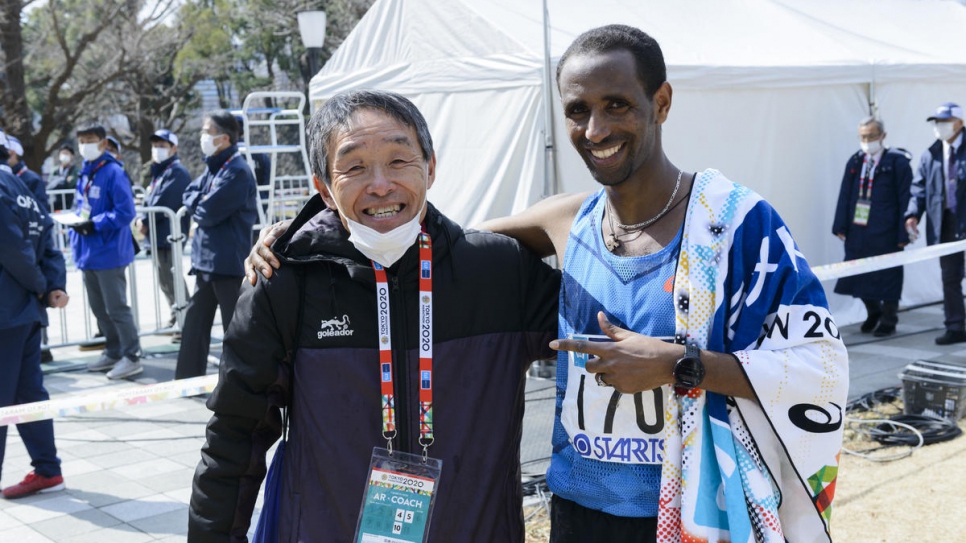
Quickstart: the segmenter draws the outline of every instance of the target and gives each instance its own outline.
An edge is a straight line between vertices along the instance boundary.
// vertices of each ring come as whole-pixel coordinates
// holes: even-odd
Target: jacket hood
[[[328,208],[320,195],[316,194],[306,203],[285,234],[273,244],[272,249],[280,260],[291,263],[301,263],[324,260],[339,262],[348,267],[357,266],[371,268],[370,260],[357,250],[349,240],[349,233],[342,223],[338,213]],[[461,227],[438,211],[431,203],[427,202],[427,210],[424,223],[427,232],[433,240],[433,257],[434,263],[447,256],[452,246],[463,234]],[[418,251],[416,241],[400,260],[389,269],[394,270],[404,263],[416,258]]]

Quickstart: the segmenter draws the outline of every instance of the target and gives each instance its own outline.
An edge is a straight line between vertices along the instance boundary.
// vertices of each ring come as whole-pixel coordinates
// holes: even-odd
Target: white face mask
[[[61,164],[66,165],[70,163],[72,158],[70,154],[68,153],[60,153],[59,156],[59,160]]]
[[[207,157],[216,153],[217,149],[213,141],[216,136],[211,136],[213,135],[206,133],[202,133],[200,142],[202,153]]]
[[[937,138],[948,142],[957,133],[954,129],[954,122],[937,122],[934,126],[934,132]]]
[[[883,146],[881,140],[878,140],[869,142],[860,141],[860,147],[862,151],[869,155],[873,155],[877,153],[882,150]]]
[[[169,158],[169,149],[162,147],[152,147],[152,160],[156,163],[161,163]]]
[[[349,241],[365,256],[385,267],[390,267],[400,259],[413,244],[421,231],[420,217],[422,213],[422,209],[412,220],[385,233],[381,233],[371,228],[351,220],[342,213],[350,233]]]
[[[79,145],[79,152],[84,159],[88,161],[92,161],[99,157],[102,153],[99,148],[99,143],[83,143]]]

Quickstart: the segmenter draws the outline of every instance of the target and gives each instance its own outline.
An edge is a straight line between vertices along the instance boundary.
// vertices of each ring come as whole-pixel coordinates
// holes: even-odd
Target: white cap
[[[20,141],[16,137],[12,136],[7,136],[6,138],[7,142],[6,146],[9,151],[11,151],[20,157],[24,156],[24,150]]]

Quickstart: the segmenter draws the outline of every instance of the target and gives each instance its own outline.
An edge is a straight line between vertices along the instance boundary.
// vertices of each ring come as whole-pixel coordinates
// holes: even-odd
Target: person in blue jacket
[[[191,181],[190,174],[177,157],[178,145],[177,135],[166,129],[159,129],[151,136],[152,150],[151,177],[144,203],[145,207],[165,207],[175,212],[181,208],[184,193]],[[171,309],[166,327],[171,328],[177,324],[177,310],[174,292],[175,279],[173,269],[170,220],[166,215],[157,213],[154,220],[154,237],[152,249],[157,257],[153,260],[156,264],[160,287]],[[138,216],[138,226],[142,235],[149,236],[152,223],[144,213]],[[188,235],[189,218],[185,215],[181,223],[182,241]],[[188,292],[183,276],[176,279],[184,285],[184,292]]]
[[[946,103],[939,106],[933,115],[926,119],[931,122],[937,139],[922,155],[911,186],[911,194],[905,216],[907,229],[918,232],[919,221],[924,213],[928,216],[926,235],[927,246],[966,239],[966,144],[963,109],[955,103]],[[943,287],[945,332],[934,340],[936,344],[943,345],[966,342],[966,308],[964,304],[962,285],[966,261],[963,251],[940,257],[941,276]]]
[[[87,365],[89,371],[108,371],[107,378],[114,379],[129,377],[142,372],[138,331],[126,296],[127,284],[125,269],[133,260],[135,252],[134,239],[129,226],[136,216],[130,182],[117,160],[107,151],[106,132],[102,125],[88,124],[77,131],[80,153],[84,160],[76,188],[75,208],[80,220],[71,227],[70,238],[74,262],[82,272],[91,309],[106,340],[105,350],[98,360]]]
[[[0,300],[0,353],[0,408],[18,404],[50,400],[43,384],[43,374],[40,366],[41,330],[47,323],[45,307],[65,307],[69,299],[65,291],[66,273],[62,254],[54,246],[51,231],[53,222],[48,213],[22,181],[10,172],[7,164],[7,140],[0,129]],[[19,483],[3,489],[2,494],[7,500],[41,492],[57,491],[65,487],[55,444],[52,419],[16,425],[26,447],[34,469]],[[0,426],[0,468],[4,460],[7,426]]]
[[[34,196],[36,201],[44,208],[44,210],[49,212],[50,207],[46,190],[46,186],[40,175],[29,169],[23,161],[24,150],[21,143],[17,138],[7,135],[7,140],[8,162],[13,174],[17,176],[28,188]]]
[[[238,149],[239,126],[234,116],[225,109],[206,113],[201,134],[201,149],[205,156],[206,171],[189,185],[182,200],[197,225],[191,245],[191,272],[196,278],[195,290],[186,308],[180,349],[175,374],[177,379],[205,375],[211,334],[216,307],[220,307],[224,330],[229,327],[237,300],[244,271],[243,262],[252,244],[252,234],[257,215],[256,204],[256,185],[253,174]]]
[[[910,241],[904,223],[904,213],[909,200],[912,171],[910,165],[911,155],[902,149],[884,147],[886,134],[883,122],[875,117],[867,117],[861,121],[858,128],[861,150],[851,156],[845,168],[832,229],[832,233],[844,241],[846,261],[901,251]],[[898,320],[897,312],[903,284],[903,267],[897,267],[839,279],[834,292],[861,298],[867,310],[867,318],[860,328],[862,333],[872,333],[879,338],[894,334]]]

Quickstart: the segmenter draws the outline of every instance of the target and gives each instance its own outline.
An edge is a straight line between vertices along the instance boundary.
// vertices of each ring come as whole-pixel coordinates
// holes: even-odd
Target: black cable
[[[954,439],[963,433],[956,421],[931,415],[915,414],[901,414],[885,415],[881,413],[880,406],[893,403],[901,398],[901,386],[885,388],[868,393],[848,403],[846,407],[846,415],[867,412],[878,414],[884,419],[909,426],[914,430],[886,422],[880,423],[870,429],[856,431],[881,444],[879,448],[862,451],[866,453],[884,448],[897,446],[916,447],[920,444],[919,432],[922,438],[922,445],[938,443]]]

